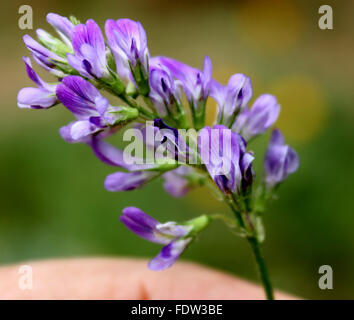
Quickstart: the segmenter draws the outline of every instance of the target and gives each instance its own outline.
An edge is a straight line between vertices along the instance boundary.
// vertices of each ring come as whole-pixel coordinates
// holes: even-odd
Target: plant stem
[[[248,237],[248,241],[250,244],[253,251],[258,269],[259,272],[261,277],[262,283],[266,296],[268,300],[274,300],[273,288],[272,287],[268,273],[266,265],[265,260],[261,252],[259,240],[254,236],[251,237]]]
[[[238,223],[241,228],[245,230],[250,232],[247,237],[247,239],[250,244],[255,257],[256,262],[257,266],[265,293],[267,300],[274,300],[273,288],[269,277],[266,265],[265,260],[262,254],[259,241],[257,237],[256,231],[252,222],[247,212],[243,212],[243,215],[237,206],[235,199],[233,198],[230,199],[226,198],[226,200],[234,214]],[[246,217],[247,226],[243,218],[243,217]]]

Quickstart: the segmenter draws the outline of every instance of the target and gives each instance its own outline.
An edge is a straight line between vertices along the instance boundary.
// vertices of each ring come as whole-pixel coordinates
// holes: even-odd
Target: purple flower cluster
[[[138,189],[155,178],[163,177],[166,191],[176,197],[181,197],[194,188],[203,185],[210,186],[225,201],[234,203],[234,211],[252,214],[252,208],[249,204],[256,201],[257,193],[252,191],[256,180],[252,165],[255,158],[253,152],[247,149],[250,141],[273,126],[279,116],[280,106],[275,97],[269,94],[260,95],[250,107],[252,96],[252,87],[250,78],[242,74],[234,74],[224,86],[212,78],[212,65],[209,57],[205,55],[203,71],[168,57],[149,57],[146,32],[140,23],[127,19],[107,20],[105,26],[105,36],[96,22],[91,19],[82,24],[75,18],[68,18],[49,13],[46,20],[57,32],[58,38],[42,30],[37,30],[38,42],[26,34],[23,39],[35,62],[58,79],[53,83],[44,82],[35,72],[28,57],[23,57],[28,76],[37,86],[19,90],[17,101],[19,108],[46,109],[61,103],[73,114],[75,120],[60,129],[61,136],[70,143],[84,143],[91,147],[94,153],[102,162],[121,170],[106,177],[105,188],[110,191],[126,191]],[[171,266],[183,251],[210,222],[208,217],[202,216],[183,223],[169,222],[161,224],[137,208],[129,207],[123,210],[121,220],[127,228],[147,240],[165,245],[160,253],[149,265],[151,269],[160,270]],[[274,129],[264,161],[264,173],[258,186],[265,192],[273,190],[298,168],[299,160],[296,152],[285,143],[280,130]],[[128,128],[151,129],[160,139],[152,141],[142,134],[141,140],[148,150],[157,154],[153,163],[142,162],[128,163],[125,159],[124,151],[106,142],[106,138]],[[218,107],[216,119],[212,127],[205,126],[206,103],[209,98],[214,99]],[[178,129],[192,129],[196,132],[195,141],[182,137]],[[120,99],[119,105],[112,105],[102,91],[112,94]],[[191,155],[196,162],[180,164],[176,159],[187,159]],[[187,106],[183,102],[182,95],[187,97]],[[186,116],[188,107],[191,117]]]

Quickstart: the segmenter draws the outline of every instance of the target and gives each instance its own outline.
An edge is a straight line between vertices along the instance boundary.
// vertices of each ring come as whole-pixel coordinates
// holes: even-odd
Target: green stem
[[[232,210],[238,222],[240,227],[246,231],[249,231],[247,239],[250,244],[255,257],[256,262],[257,266],[265,293],[267,300],[274,300],[273,288],[269,277],[265,261],[261,251],[260,244],[255,231],[254,226],[247,212],[241,213],[234,198],[232,197],[230,198],[225,198],[228,204]],[[243,218],[245,215],[246,223]]]
[[[260,245],[258,239],[254,236],[248,238],[248,242],[249,242],[253,251],[258,269],[258,270],[260,274],[263,286],[266,296],[268,300],[274,300],[274,297],[272,285],[269,277],[266,265],[265,260],[261,252]]]
[[[150,119],[153,119],[157,117],[155,116],[151,113],[142,107],[133,99],[125,94],[121,94],[119,97],[130,106],[135,108],[139,110],[139,112],[145,116]]]

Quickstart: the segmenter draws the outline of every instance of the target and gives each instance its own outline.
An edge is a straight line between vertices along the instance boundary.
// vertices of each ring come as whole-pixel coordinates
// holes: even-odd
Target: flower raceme
[[[204,184],[211,189],[218,199],[228,204],[234,214],[231,218],[224,215],[203,216],[180,223],[173,222],[161,223],[134,207],[125,208],[120,220],[130,230],[144,239],[164,245],[159,255],[148,264],[152,270],[161,270],[171,266],[198,235],[215,218],[221,218],[247,238],[254,246],[261,237],[261,216],[265,210],[256,205],[262,194],[270,194],[299,167],[299,158],[295,151],[284,143],[284,138],[278,129],[274,130],[265,156],[263,174],[256,175],[252,165],[256,155],[248,148],[255,137],[263,134],[275,124],[280,111],[280,105],[274,96],[267,94],[260,95],[250,106],[253,91],[250,78],[240,73],[233,74],[225,86],[212,78],[212,65],[209,57],[205,55],[203,70],[198,69],[171,58],[162,56],[150,57],[147,42],[146,32],[140,22],[124,19],[106,21],[104,34],[94,20],[90,19],[83,24],[73,17],[68,18],[49,12],[46,20],[56,31],[58,38],[41,29],[37,30],[38,42],[26,34],[23,39],[35,62],[58,79],[53,83],[48,83],[41,79],[34,70],[28,57],[23,58],[28,76],[37,86],[20,89],[17,98],[19,108],[45,109],[61,103],[71,112],[75,120],[60,129],[61,136],[68,142],[85,143],[91,148],[95,156],[104,163],[120,170],[107,176],[104,185],[108,191],[131,191],[142,187],[154,179],[163,178],[165,190],[174,197],[182,197],[188,192]],[[215,121],[211,127],[206,126],[205,119],[208,98],[214,99],[218,105]],[[105,140],[120,130],[123,134],[123,141],[130,142],[123,150],[109,143]],[[121,100],[118,104],[111,102],[105,91]],[[184,105],[183,95],[188,99]]]

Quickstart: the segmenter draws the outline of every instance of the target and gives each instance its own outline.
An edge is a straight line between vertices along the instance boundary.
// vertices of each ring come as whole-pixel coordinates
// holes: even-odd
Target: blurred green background
[[[353,142],[354,107],[353,103],[354,65],[354,27],[353,23],[354,1],[326,1],[332,6],[334,14],[334,30],[319,30],[318,25],[318,9],[324,1],[219,1],[164,1],[160,0],[100,1],[9,1],[1,3],[1,66],[0,91],[1,95],[0,140],[1,145],[0,174],[2,187],[0,198],[0,263],[5,264],[41,258],[100,255],[153,257],[160,247],[142,240],[129,232],[118,222],[122,207],[134,205],[163,221],[187,218],[197,214],[220,212],[227,209],[202,189],[193,192],[183,199],[174,199],[164,192],[160,181],[156,181],[143,189],[128,193],[108,193],[102,186],[106,175],[115,171],[95,158],[90,149],[84,145],[71,145],[64,142],[58,134],[58,128],[72,120],[71,114],[61,106],[46,111],[17,109],[16,96],[19,89],[32,85],[26,75],[21,57],[28,54],[21,37],[27,32],[34,37],[34,30],[20,30],[18,26],[18,7],[23,4],[31,4],[34,16],[34,28],[52,29],[45,21],[46,12],[54,12],[64,15],[73,14],[83,21],[93,17],[103,28],[105,19],[127,17],[141,21],[147,31],[150,54],[155,55],[167,55],[198,67],[202,66],[203,57],[206,53],[212,58],[215,79],[226,82],[233,73],[243,72],[252,78],[255,95],[268,92],[276,95],[283,107],[278,124],[289,143],[298,151],[301,161],[300,170],[281,187],[278,200],[271,205],[265,217],[267,236],[264,250],[275,287],[306,298],[326,299],[354,298],[354,212],[353,208],[354,154]],[[250,280],[257,281],[253,258],[246,242],[233,236],[221,223],[216,223],[201,235],[199,239],[185,254],[183,258],[228,271]],[[334,290],[321,291],[318,286],[318,268],[324,264],[332,265],[334,273]],[[257,165],[260,169],[268,136],[258,139],[251,147],[256,151]]]

